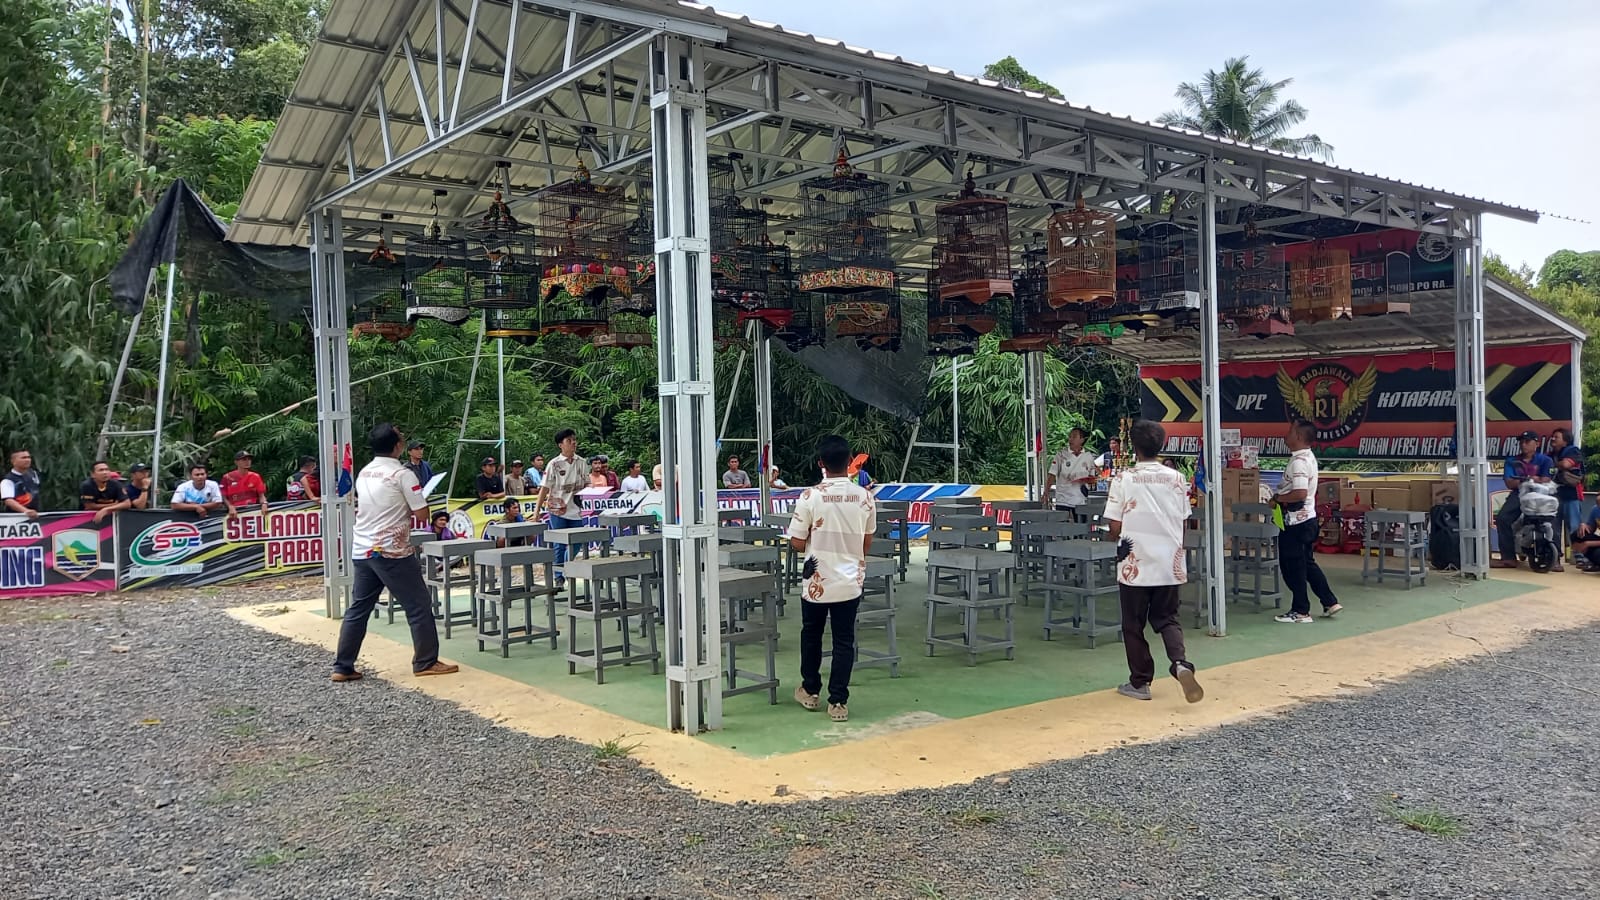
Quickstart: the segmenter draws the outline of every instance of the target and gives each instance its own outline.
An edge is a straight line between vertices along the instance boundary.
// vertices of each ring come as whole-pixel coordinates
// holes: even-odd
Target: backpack
[[[306,497],[306,492],[302,479],[305,473],[297,470],[288,479],[286,485],[286,498],[289,500],[304,500]]]
[[[1438,504],[1430,510],[1430,530],[1428,542],[1429,564],[1436,570],[1460,570],[1460,545],[1459,504]]]

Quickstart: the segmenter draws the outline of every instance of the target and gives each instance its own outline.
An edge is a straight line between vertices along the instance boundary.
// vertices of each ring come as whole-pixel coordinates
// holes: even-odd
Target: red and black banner
[[[1317,426],[1316,447],[1321,456],[1355,459],[1455,459],[1455,369],[1453,352],[1426,352],[1228,364],[1221,375],[1222,428],[1239,430],[1244,444],[1258,447],[1263,455],[1287,456],[1284,438],[1287,423],[1300,417]],[[1486,412],[1490,459],[1516,453],[1516,435],[1530,428],[1545,436],[1555,427],[1570,427],[1573,415],[1571,344],[1493,348],[1486,351]],[[1197,453],[1202,433],[1199,365],[1141,367],[1141,414],[1165,424],[1169,453]]]

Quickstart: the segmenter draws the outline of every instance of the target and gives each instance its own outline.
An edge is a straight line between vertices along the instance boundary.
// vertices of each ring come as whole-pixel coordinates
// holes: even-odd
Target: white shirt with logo
[[[1132,550],[1118,565],[1118,583],[1133,586],[1162,586],[1184,584],[1187,580],[1186,560],[1183,542],[1184,523],[1191,513],[1187,480],[1182,474],[1156,461],[1142,461],[1112,478],[1104,518],[1121,522],[1121,539],[1131,542]]]
[[[802,597],[814,603],[835,603],[860,598],[865,578],[865,538],[876,532],[875,504],[872,495],[848,477],[829,477],[815,487],[806,489],[793,507],[787,537],[807,541],[806,554],[816,559],[816,573],[804,584]]]
[[[1317,518],[1315,506],[1319,472],[1318,463],[1310,448],[1292,452],[1281,480],[1275,493],[1279,495],[1303,489],[1307,492],[1304,504],[1283,507],[1284,527],[1301,524]]]
[[[547,507],[551,514],[564,518],[577,518],[581,510],[575,507],[575,494],[589,486],[589,465],[577,456],[570,459],[559,454],[548,463],[544,475],[544,487],[547,491]]]
[[[620,490],[625,493],[646,492],[651,488],[649,482],[643,475],[633,476],[631,475],[623,478],[620,484]]]
[[[1076,507],[1086,502],[1085,486],[1076,479],[1098,476],[1099,471],[1094,457],[1085,451],[1074,452],[1068,447],[1060,449],[1052,460],[1048,474],[1054,479],[1053,492],[1053,503],[1058,506]]]
[[[197,488],[191,479],[182,483],[174,492],[171,503],[183,503],[201,505],[223,502],[218,482],[207,479],[202,487]]]
[[[355,485],[357,504],[353,535],[353,556],[358,559],[377,555],[390,558],[410,557],[415,552],[410,540],[413,510],[426,510],[427,504],[415,473],[392,457],[378,457],[363,468],[356,478]]]

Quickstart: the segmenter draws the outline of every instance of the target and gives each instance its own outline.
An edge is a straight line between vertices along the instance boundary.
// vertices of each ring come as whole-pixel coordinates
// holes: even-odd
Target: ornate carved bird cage
[[[1327,246],[1323,241],[1317,241],[1305,252],[1296,255],[1290,263],[1290,291],[1292,319],[1297,322],[1317,322],[1340,318],[1349,318],[1352,314],[1352,293],[1350,252],[1345,249]]]
[[[1074,208],[1060,211],[1051,216],[1048,227],[1048,303],[1054,307],[1089,304],[1107,306],[1116,301],[1116,213],[1087,207],[1080,195]]]
[[[958,199],[936,208],[936,239],[933,249],[933,265],[928,314],[928,354],[937,356],[974,354],[982,335],[990,333],[998,326],[997,313],[986,306],[991,299],[1012,297],[1011,256],[1007,204],[1002,200],[978,195],[970,171]]]
[[[408,318],[404,292],[405,279],[403,267],[389,246],[387,240],[387,227],[380,231],[377,246],[357,265],[360,269],[353,281],[381,287],[381,292],[351,312],[351,337],[358,338],[365,336],[375,336],[392,343],[402,340],[414,333],[415,327]],[[382,214],[385,220],[392,218],[390,214]]]
[[[403,236],[403,257],[404,279],[402,287],[408,321],[424,316],[460,326],[472,313],[470,287],[468,275],[468,246],[463,238],[445,233],[439,223],[438,198],[448,195],[446,191],[436,188],[432,205],[433,216],[431,224],[421,232]]]
[[[853,339],[860,349],[896,352],[900,349],[902,324],[899,292],[896,287],[880,290],[862,290],[830,299],[825,306],[825,321],[832,326],[837,337]]]
[[[545,301],[553,301],[563,294],[600,303],[614,296],[625,299],[633,296],[633,278],[629,268],[630,259],[629,226],[634,222],[622,190],[596,186],[581,160],[572,179],[541,190],[536,196],[539,209],[539,239],[544,252],[540,290]],[[641,303],[650,295],[641,293]]]
[[[796,286],[801,291],[818,291],[835,295],[892,290],[895,284],[894,262],[888,252],[888,232],[880,222],[887,213],[889,191],[887,183],[856,172],[841,149],[830,176],[808,179],[801,186],[805,220],[799,232],[802,243]]]
[[[1171,222],[1158,222],[1142,230],[1138,240],[1138,291],[1139,311],[1146,314],[1173,315],[1184,309],[1195,310],[1200,309],[1200,259],[1197,233]]]

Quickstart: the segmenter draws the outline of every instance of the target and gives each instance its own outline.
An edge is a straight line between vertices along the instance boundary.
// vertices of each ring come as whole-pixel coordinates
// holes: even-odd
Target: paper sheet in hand
[[[423,496],[426,497],[433,495],[438,485],[444,480],[446,473],[441,472],[434,475],[427,484],[423,486]]]

